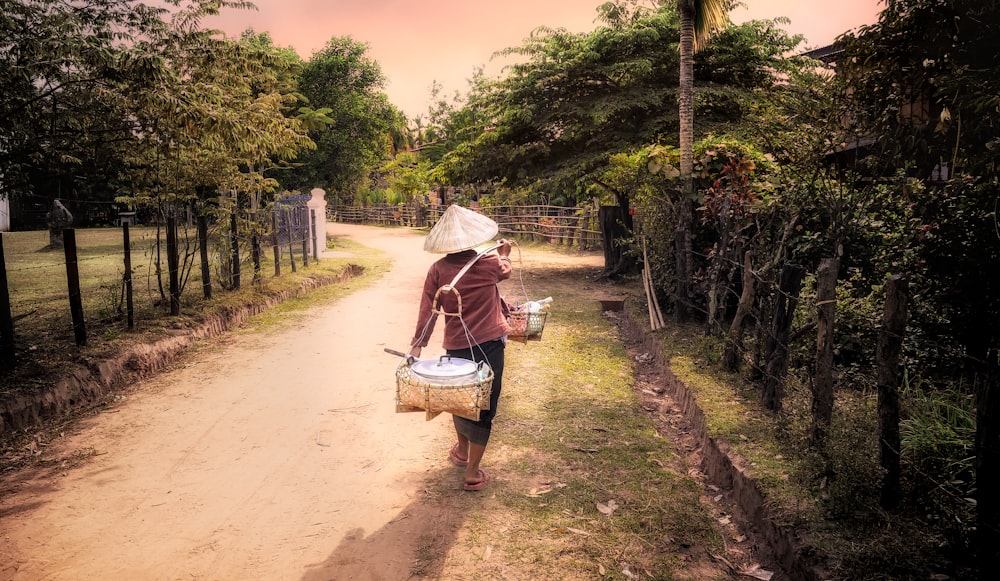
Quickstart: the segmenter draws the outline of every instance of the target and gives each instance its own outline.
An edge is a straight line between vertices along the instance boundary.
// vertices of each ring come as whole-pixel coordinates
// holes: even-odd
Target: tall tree
[[[624,3],[603,5],[605,24],[586,34],[574,34],[563,30],[537,29],[523,45],[503,52],[520,58],[503,79],[484,81],[474,86],[459,114],[466,120],[455,145],[438,167],[439,173],[454,183],[498,184],[543,199],[561,199],[571,204],[590,201],[596,192],[608,192],[597,183],[609,166],[609,159],[616,154],[628,154],[653,144],[676,144],[679,127],[676,100],[679,72],[678,52],[673,44],[679,36],[678,17],[671,4],[634,12]],[[700,90],[706,97],[699,109],[699,132],[723,133],[750,110],[745,105],[751,93],[774,86],[774,74],[787,66],[782,58],[798,40],[778,33],[772,24],[755,22],[731,28],[703,51],[698,70]],[[630,201],[621,197],[615,201],[628,213]]]
[[[679,123],[680,177],[683,189],[675,240],[677,286],[675,300],[675,315],[681,322],[689,317],[691,304],[690,293],[692,276],[691,255],[691,211],[694,123],[694,53],[704,46],[712,33],[725,27],[729,24],[728,12],[734,4],[731,0],[676,0],[680,21],[680,37],[679,46],[680,60],[678,106]]]
[[[378,63],[367,56],[367,46],[349,37],[334,37],[305,64],[299,80],[299,89],[310,107],[324,110],[330,121],[325,127],[310,130],[309,134],[318,148],[301,159],[302,166],[281,179],[285,188],[307,190],[317,186],[323,188],[333,195],[350,201],[366,182],[370,173],[388,159],[393,142],[392,135],[406,126],[402,113],[390,104],[383,90],[385,78]]]
[[[122,98],[141,78],[149,63],[132,52],[130,46],[162,25],[163,10],[126,0],[0,0],[0,176],[0,197],[18,198],[28,196],[50,199],[59,196],[68,198],[75,189],[81,196],[102,194],[107,201],[113,195],[108,183],[119,164],[120,143],[132,139]]]
[[[263,175],[263,168],[295,158],[300,152],[313,146],[300,119],[288,114],[296,101],[288,56],[248,37],[241,43],[220,37],[215,31],[201,28],[201,20],[218,12],[219,2],[199,0],[171,14],[169,27],[132,48],[139,54],[156,55],[157,70],[144,87],[127,96],[139,140],[130,155],[131,169],[126,198],[132,203],[152,208],[168,219],[175,212],[196,202],[211,206],[224,191],[223,212],[236,206],[239,193],[250,194],[250,207],[257,207],[260,192],[273,189],[277,183]],[[186,276],[181,276],[178,288],[170,288],[175,308]],[[186,274],[193,263],[193,259],[179,264]]]

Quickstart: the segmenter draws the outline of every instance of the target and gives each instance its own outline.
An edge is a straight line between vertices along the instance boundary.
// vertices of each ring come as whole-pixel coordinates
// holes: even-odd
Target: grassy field
[[[75,363],[85,363],[111,354],[134,342],[143,342],[196,325],[211,314],[227,308],[263,300],[276,293],[297,288],[308,278],[333,276],[344,269],[349,260],[327,258],[303,267],[300,245],[296,248],[296,273],[291,271],[287,246],[282,249],[281,276],[275,276],[273,254],[268,246],[262,248],[260,277],[256,282],[247,249],[242,258],[241,289],[226,289],[229,280],[219,256],[228,250],[228,243],[221,239],[210,244],[210,273],[213,291],[212,299],[206,300],[203,295],[200,264],[193,232],[183,234],[180,241],[182,294],[180,316],[169,316],[169,305],[160,289],[168,286],[166,272],[161,283],[157,274],[156,228],[142,227],[130,230],[134,315],[134,328],[128,329],[124,290],[125,254],[121,230],[113,228],[77,230],[78,267],[88,344],[79,347],[75,341],[68,291],[65,254],[62,249],[49,249],[48,233],[44,231],[3,233],[5,263],[15,329],[15,346],[19,363],[14,370],[0,374],[0,393],[30,391],[46,384],[51,377]],[[359,265],[374,268],[379,260],[374,251],[365,250]],[[327,241],[328,246],[342,247],[347,242]],[[162,251],[162,269],[166,271],[166,257]]]

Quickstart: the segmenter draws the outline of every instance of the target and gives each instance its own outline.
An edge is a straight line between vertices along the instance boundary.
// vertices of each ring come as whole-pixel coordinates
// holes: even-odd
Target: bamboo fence
[[[585,250],[601,249],[602,241],[596,208],[590,207],[566,207],[543,205],[512,205],[508,206],[482,206],[475,209],[497,221],[501,236],[552,244]],[[378,204],[363,206],[340,206],[328,208],[328,219],[335,222],[378,225],[389,225],[420,228],[433,226],[447,207],[443,205],[403,205]]]

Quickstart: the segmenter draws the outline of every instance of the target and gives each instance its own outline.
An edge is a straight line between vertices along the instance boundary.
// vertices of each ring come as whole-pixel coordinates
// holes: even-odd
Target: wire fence
[[[17,351],[35,352],[86,344],[88,334],[115,335],[138,324],[164,320],[171,311],[171,298],[183,299],[183,306],[196,308],[215,293],[235,290],[251,281],[262,284],[284,272],[308,266],[326,246],[325,229],[310,223],[309,207],[278,207],[271,215],[255,220],[243,215],[206,224],[202,233],[193,221],[178,221],[175,237],[167,235],[166,225],[63,230],[61,240],[44,231],[0,233],[0,368],[14,367]],[[169,252],[175,247],[176,286],[172,294]]]

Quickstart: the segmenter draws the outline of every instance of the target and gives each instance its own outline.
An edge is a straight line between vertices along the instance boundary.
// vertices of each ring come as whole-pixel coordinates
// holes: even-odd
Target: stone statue
[[[64,247],[63,238],[63,230],[73,225],[73,216],[68,210],[59,200],[54,200],[52,208],[46,216],[47,225],[49,230],[49,248],[54,249],[60,249]]]

